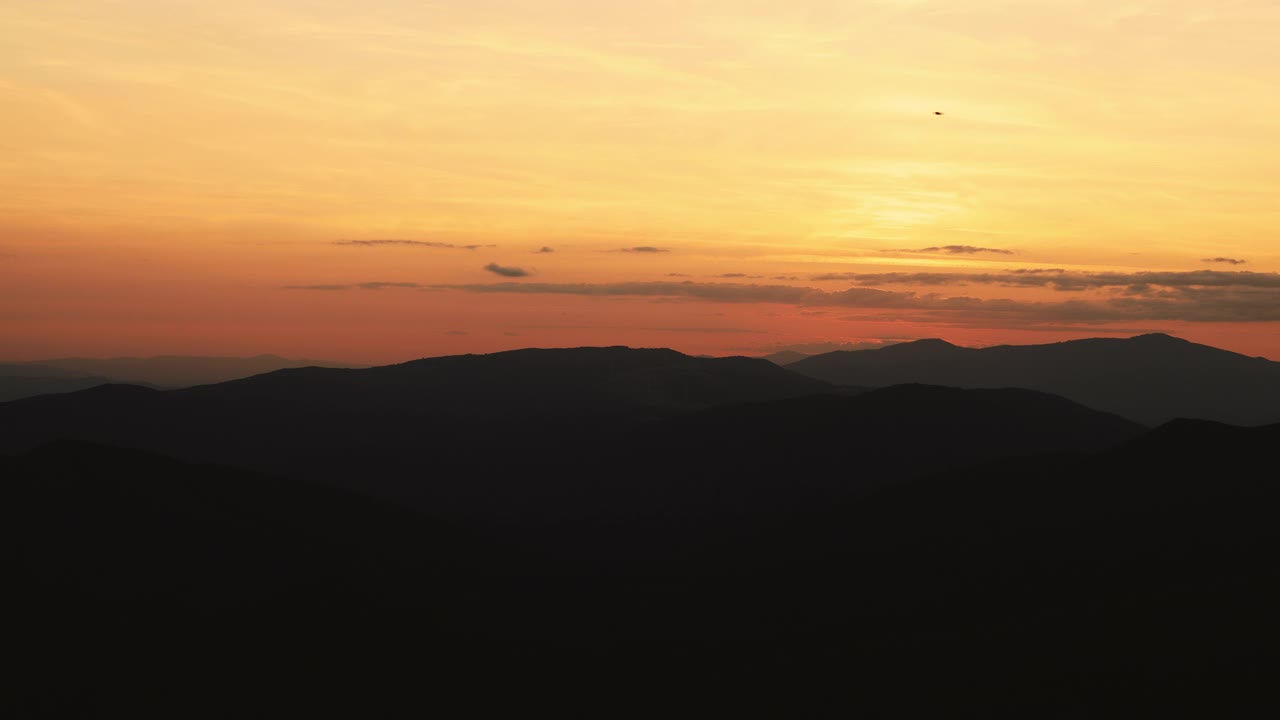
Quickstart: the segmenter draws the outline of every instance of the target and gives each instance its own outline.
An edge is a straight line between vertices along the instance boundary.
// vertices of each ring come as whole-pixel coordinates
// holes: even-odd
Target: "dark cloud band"
[[[948,245],[944,246],[937,246],[915,249],[899,249],[891,252],[918,253],[974,254],[985,253],[1011,255],[1015,253],[1013,251],[1005,249],[981,247],[968,245]]]
[[[502,266],[496,263],[490,263],[482,269],[504,277],[525,277],[531,274],[523,268],[511,266]]]
[[[442,290],[484,294],[542,294],[650,298],[656,301],[779,304],[813,308],[853,308],[885,311],[901,317],[974,326],[1030,326],[1060,324],[1095,324],[1151,320],[1173,320],[1193,322],[1280,322],[1280,274],[1218,271],[1111,273],[1078,273],[1059,270],[1026,270],[995,274],[896,273],[878,274],[842,274],[823,277],[858,282],[861,286],[832,291],[809,287],[775,284],[657,281],[605,283],[498,282],[494,283],[422,285],[401,282],[292,286],[304,290],[332,290],[402,288]],[[872,285],[946,286],[967,284],[1048,288],[1061,291],[1112,290],[1058,301],[1034,301],[888,289]],[[525,277],[524,269],[490,265],[485,269],[509,277]]]

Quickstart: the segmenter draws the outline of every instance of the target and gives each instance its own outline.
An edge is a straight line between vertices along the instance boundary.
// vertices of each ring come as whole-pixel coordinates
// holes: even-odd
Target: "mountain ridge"
[[[465,513],[484,513],[488,507],[528,517],[649,512],[705,512],[725,493],[739,493],[742,508],[766,509],[776,489],[765,476],[806,467],[792,494],[810,504],[862,494],[880,482],[896,482],[936,470],[1028,452],[1089,452],[1118,443],[1141,431],[1140,426],[1060,398],[1026,390],[974,390],[913,386],[859,393],[799,375],[760,358],[696,358],[665,349],[609,348],[530,349],[500,354],[433,358],[369,369],[290,368],[225,383],[162,391],[121,384],[0,404],[0,451],[20,451],[59,437],[148,450],[191,462],[218,463],[270,474],[296,474],[422,507],[450,507]],[[737,486],[721,478],[741,477]]]
[[[102,383],[137,384],[169,389],[221,382],[271,371],[283,367],[362,367],[354,364],[304,358],[292,359],[272,354],[260,354],[251,356],[200,356],[162,355],[143,357],[126,356],[106,358],[68,357],[25,362],[0,362],[0,401],[53,392],[74,391]]]
[[[831,352],[788,364],[790,370],[833,383],[877,387],[910,383],[938,384],[959,387],[1022,387],[1060,395],[1097,409],[1119,414],[1147,425],[1156,425],[1178,417],[1199,417],[1240,425],[1258,425],[1280,421],[1280,364],[1158,333],[1125,338],[1093,338],[1038,345],[1003,345],[969,349],[935,339],[898,344],[881,349]]]

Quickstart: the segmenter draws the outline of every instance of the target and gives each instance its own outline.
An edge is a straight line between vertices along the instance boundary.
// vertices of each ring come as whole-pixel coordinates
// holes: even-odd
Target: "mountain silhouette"
[[[763,356],[762,358],[781,366],[785,366],[811,356],[809,354],[788,350],[784,350]]]
[[[303,359],[290,359],[268,354],[249,357],[160,356],[144,358],[62,358],[22,363],[0,363],[0,401],[54,392],[68,392],[107,383],[136,384],[153,387],[176,388],[222,382],[286,368],[315,366],[328,367],[358,367],[351,364]]]
[[[356,370],[313,368],[283,370],[211,387],[188,389],[182,397],[227,403],[286,402],[292,406],[359,411],[397,409],[429,414],[469,417],[512,416],[550,417],[585,414],[667,413],[733,402],[771,399],[831,390],[828,384],[787,372],[762,360],[743,357],[711,358],[690,357],[672,350],[615,347],[563,349],[525,349],[488,354],[435,357],[388,366]]]
[[[791,373],[764,360],[745,358],[693,358],[673,351],[620,348],[577,348],[444,357],[370,369],[295,368],[225,383],[168,391],[124,385],[106,385],[75,393],[28,398],[0,405],[0,451],[22,451],[61,437],[155,451],[191,461],[223,463],[272,473],[296,475],[352,485],[375,485],[398,498],[432,488],[465,490],[468,484],[458,479],[490,466],[490,477],[508,477],[518,486],[529,465],[554,456],[572,461],[569,469],[625,437],[634,425],[718,404],[769,400],[834,390],[825,383]],[[449,482],[423,479],[444,474]]]
[[[630,442],[646,449],[647,458],[634,460],[628,472],[637,473],[636,483],[672,483],[683,491],[672,495],[687,507],[692,489],[701,486],[712,500],[698,499],[709,506],[718,498],[734,496],[739,508],[748,507],[750,493],[757,508],[805,499],[810,508],[930,474],[1002,458],[1048,453],[1083,454],[1117,446],[1143,433],[1147,428],[1123,418],[1095,411],[1060,397],[1019,389],[966,390],[939,386],[899,385],[849,396],[830,394],[715,408],[679,416],[637,431]],[[779,487],[779,478],[787,478],[787,485]]]
[[[0,451],[21,452],[62,437],[152,451],[189,461],[215,463],[342,486],[421,508],[444,509],[470,516],[501,514],[536,522],[579,515],[604,516],[716,512],[717,498],[733,497],[738,513],[766,511],[778,498],[775,475],[794,478],[788,500],[813,505],[866,493],[874,487],[980,461],[1043,452],[1084,453],[1123,442],[1143,430],[1134,423],[1038,392],[903,386],[861,394],[841,390],[756,358],[692,358],[667,349],[577,348],[445,357],[371,369],[290,369],[220,384],[168,391],[117,384],[0,404]]]
[[[1176,418],[1200,418],[1241,425],[1258,425],[1280,421],[1280,363],[1197,344],[1162,334],[1148,334],[1125,339],[1097,338],[1041,345],[964,348],[934,338],[871,350],[830,352],[788,364],[790,370],[833,383],[877,387],[906,383],[922,383],[964,387],[1021,387],[1060,395],[1099,410],[1118,414],[1148,425],[1157,425]]]
[[[80,390],[111,382],[110,378],[83,374],[62,368],[46,365],[22,363],[0,363],[0,402],[43,394],[69,392]]]

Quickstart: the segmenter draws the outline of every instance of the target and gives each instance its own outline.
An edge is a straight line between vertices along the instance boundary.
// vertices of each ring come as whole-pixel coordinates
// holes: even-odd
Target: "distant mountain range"
[[[965,348],[935,339],[910,342],[872,350],[830,352],[789,363],[787,369],[835,384],[878,387],[907,383],[922,383],[971,388],[1019,387],[1060,395],[1095,409],[1115,413],[1152,426],[1177,418],[1198,418],[1243,425],[1253,425],[1280,422],[1280,362],[1242,355],[1158,333],[1123,339],[1097,338],[1041,345]]]
[[[108,383],[124,383],[154,387],[175,388],[222,382],[287,368],[314,366],[325,367],[360,367],[344,363],[303,359],[289,359],[273,355],[260,355],[252,357],[161,356],[145,358],[65,358],[28,362],[14,362],[0,363],[0,402],[48,393],[69,392]]]
[[[798,374],[853,391],[909,383],[970,388],[1023,388],[1059,395],[1104,412],[1114,413],[1150,426],[1178,418],[1198,418],[1251,426],[1280,421],[1280,364],[1158,334],[1122,339],[1100,338],[1041,345],[965,348],[935,339],[904,343],[873,350],[839,351],[816,355],[787,351],[762,358]],[[557,364],[556,350],[529,350],[503,353],[432,358],[377,369],[376,374],[356,375],[310,371],[311,375],[255,382],[304,384],[318,381],[327,387],[313,402],[336,402],[336,394],[348,394],[348,401],[381,388],[399,396],[398,403],[425,412],[468,412],[470,406],[482,415],[509,400],[533,402],[539,391],[520,382],[521,373],[542,372],[537,381],[547,392],[536,404],[543,412],[584,402],[633,409],[650,392],[653,406],[690,409],[729,402],[763,399],[749,395],[735,396],[717,375],[648,376],[639,385],[607,364],[593,370],[591,363],[562,366],[557,377],[550,367],[537,370],[537,362]],[[177,357],[94,359],[70,358],[28,363],[0,363],[0,402],[41,394],[71,392],[110,383],[169,389],[222,383],[295,368],[360,369],[341,363],[263,355],[249,358]],[[803,386],[793,377],[779,398]],[[620,358],[623,348],[599,348]],[[822,392],[820,385],[808,385],[808,392]],[[500,368],[495,379],[487,368]],[[385,400],[369,400],[374,407]]]
[[[672,351],[614,347],[522,351],[428,359],[369,369],[291,368],[231,382],[167,391],[124,385],[106,385],[79,392],[28,398],[0,405],[0,452],[26,450],[57,438],[71,438],[156,451],[187,460],[220,463],[326,481],[419,504],[477,502],[491,495],[504,501],[532,492],[555,494],[555,485],[521,484],[518,480],[533,463],[552,463],[572,485],[593,458],[604,464],[638,427],[686,412],[718,405],[768,401],[835,391],[831,385],[789,372],[763,360],[744,358],[694,358]],[[494,483],[511,485],[501,493]],[[474,483],[461,479],[481,475]]]
[[[0,363],[0,402],[44,394],[72,392],[112,382],[110,378],[102,376],[84,374],[62,368],[32,363]]]
[[[1140,425],[1042,393],[1020,390],[968,391],[942,387],[907,386],[864,393],[808,378],[758,358],[694,358],[670,350],[614,347],[518,351],[434,358],[369,369],[292,368],[224,383],[167,391],[118,384],[0,404],[0,452],[27,450],[56,439],[67,438],[149,450],[190,461],[213,462],[326,482],[424,507],[451,507],[461,512],[488,512],[496,503],[538,510],[525,516],[649,511],[659,504],[682,511],[708,507],[724,489],[717,479],[728,471],[740,477],[734,490],[745,504],[769,506],[767,474],[793,474],[794,495],[813,503],[862,494],[877,486],[983,460],[1041,452],[1091,452],[1127,440],[1143,430]]]

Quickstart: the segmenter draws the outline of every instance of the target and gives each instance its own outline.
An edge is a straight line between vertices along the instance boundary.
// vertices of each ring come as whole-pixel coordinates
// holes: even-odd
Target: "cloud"
[[[998,273],[951,273],[929,272],[907,273],[831,273],[813,276],[814,281],[847,281],[866,286],[900,285],[931,286],[995,285],[1009,287],[1038,287],[1070,292],[1106,288],[1123,288],[1138,292],[1147,287],[1251,287],[1280,289],[1280,274],[1242,271],[1226,271],[1204,270],[1177,272],[1076,272],[1059,269],[1017,269]]]
[[[1056,287],[1060,289],[1122,287],[1123,293],[1058,301],[1030,301],[885,290],[871,287],[856,287],[835,291],[786,285],[765,285],[734,283],[648,282],[558,284],[550,283],[507,283],[431,286],[436,289],[481,293],[508,293],[643,297],[666,301],[697,301],[730,303],[788,304],[809,308],[854,308],[892,311],[881,315],[895,319],[907,317],[931,322],[1003,327],[1051,324],[1090,324],[1152,320],[1179,320],[1193,322],[1247,322],[1280,321],[1280,274],[1203,271],[1184,273],[1079,273],[1030,271],[1025,273],[961,275],[893,273],[868,277],[883,282],[908,282],[908,277],[946,284],[960,277],[972,281]]]
[[[631,253],[647,254],[658,253],[663,253],[670,252],[670,250],[665,248],[660,248],[652,246],[635,246],[637,247],[623,248],[618,252]]]
[[[944,246],[936,246],[917,249],[900,249],[891,252],[928,253],[967,254],[988,253],[1012,255],[1015,252],[1009,250],[1003,249],[980,247],[968,245],[948,245]]]
[[[735,303],[777,303],[800,304],[815,291],[810,288],[779,285],[764,285],[728,283],[712,283],[655,281],[650,282],[590,283],[565,284],[555,283],[510,283],[435,285],[436,289],[483,293],[559,294],[591,296],[620,296],[689,299]]]
[[[465,331],[455,330],[451,330],[443,332],[444,335],[453,336],[467,336],[470,334]]]
[[[492,262],[482,268],[488,271],[506,277],[525,277],[531,274],[522,268],[502,266]]]
[[[474,249],[496,247],[496,245],[482,245],[478,244],[464,245],[431,241],[422,241],[399,239],[371,239],[369,240],[339,240],[333,243],[337,245],[363,247],[392,246],[407,246],[444,249],[455,249],[476,250]]]
[[[548,246],[544,246],[534,252],[537,254],[548,254],[556,252],[552,247]]]
[[[1215,263],[1237,265],[1245,264],[1248,262],[1243,259],[1239,259],[1223,257],[1216,257],[1212,258],[1208,258],[1202,259],[1202,262],[1207,263]]]
[[[687,273],[671,272],[672,273],[667,273],[667,277],[675,277],[686,278],[693,276]]]
[[[393,288],[499,294],[551,294],[596,297],[634,297],[656,302],[697,302],[794,305],[814,314],[832,308],[874,310],[860,319],[910,320],[979,327],[1028,327],[1152,321],[1223,322],[1280,322],[1280,274],[1239,271],[1135,272],[1077,272],[1058,269],[1026,269],[995,273],[843,273],[824,277],[856,282],[857,286],[833,291],[794,285],[729,282],[660,281],[593,283],[510,282],[424,285],[411,282],[375,282],[289,286],[289,289],[328,291]],[[972,285],[1043,288],[1074,293],[1069,300],[1034,301],[921,292],[920,288]],[[491,264],[484,269],[506,277],[526,277],[525,269]],[[913,289],[893,290],[884,286],[911,285]]]
[[[370,290],[380,290],[386,288],[395,288],[418,289],[424,286],[413,282],[367,282],[356,285],[359,289]]]

